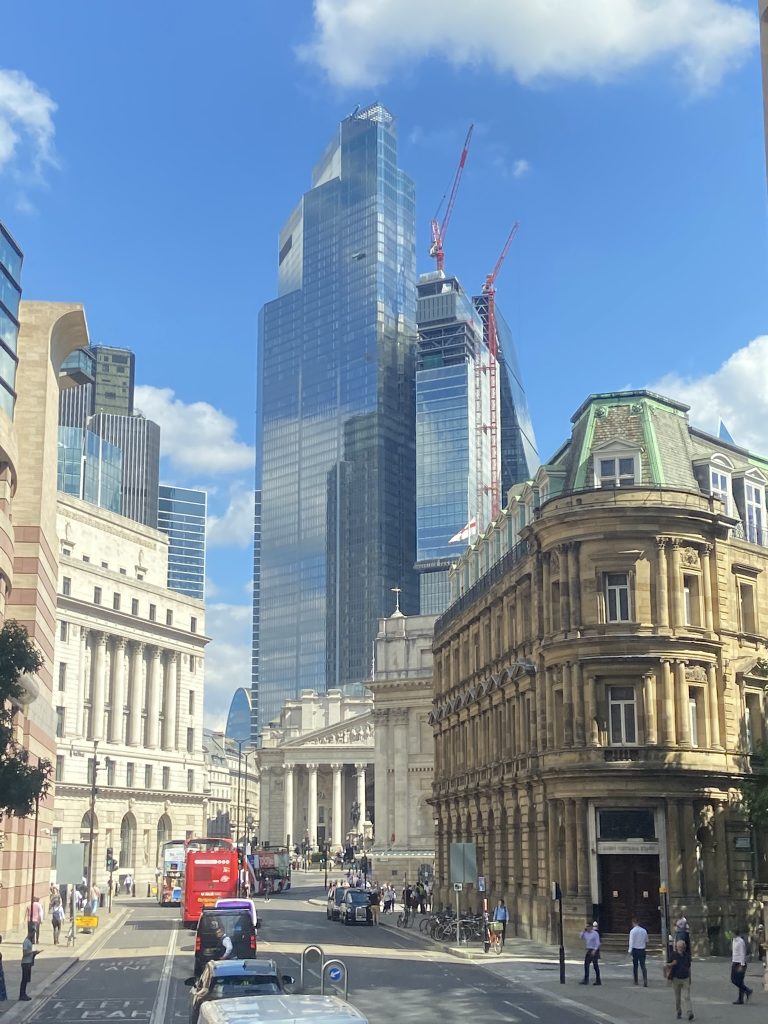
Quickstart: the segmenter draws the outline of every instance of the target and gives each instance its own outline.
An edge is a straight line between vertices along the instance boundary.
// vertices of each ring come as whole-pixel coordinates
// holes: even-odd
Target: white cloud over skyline
[[[254,490],[246,489],[244,484],[239,484],[233,491],[226,509],[222,515],[209,515],[207,522],[207,542],[209,547],[220,547],[224,546],[245,547],[249,546],[253,540],[254,508]]]
[[[219,603],[208,603],[206,607],[206,633],[213,638],[205,651],[205,727],[218,730],[224,728],[230,704],[235,691],[240,685],[250,689],[251,677],[251,606]]]
[[[158,423],[161,428],[161,453],[177,469],[198,476],[206,472],[215,475],[241,472],[254,466],[254,449],[236,438],[238,427],[236,421],[210,404],[202,401],[186,403],[177,397],[172,389],[141,385],[135,388],[135,405],[148,418]]]
[[[676,373],[667,374],[648,386],[654,391],[680,400],[691,406],[690,419],[693,424],[717,436],[719,420],[723,421],[737,445],[748,449],[758,455],[768,455],[768,335],[762,335],[736,351],[714,372],[696,377],[686,377]]]
[[[695,93],[710,89],[758,43],[756,13],[729,0],[582,0],[578,5],[566,0],[549,0],[545,3],[515,3],[508,0],[409,0],[314,0],[315,35],[311,42],[299,48],[299,56],[318,65],[333,83],[347,88],[384,84],[397,70],[423,58],[443,57],[456,67],[487,65],[528,85],[542,79],[588,79],[603,82],[658,59],[672,60]]]
[[[0,172],[6,170],[16,162],[28,158],[31,169],[36,177],[40,177],[45,164],[56,164],[53,143],[55,132],[53,117],[57,107],[55,102],[21,71],[0,68]]]

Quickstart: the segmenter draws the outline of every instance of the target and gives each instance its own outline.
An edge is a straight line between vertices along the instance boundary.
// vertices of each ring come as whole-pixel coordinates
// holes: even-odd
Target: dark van
[[[228,959],[254,959],[257,950],[256,933],[251,913],[245,909],[208,908],[202,911],[197,927],[195,942],[194,978],[198,980],[207,962],[215,960],[219,960],[225,957],[226,948],[223,942],[223,935],[228,936],[232,944],[232,951]]]

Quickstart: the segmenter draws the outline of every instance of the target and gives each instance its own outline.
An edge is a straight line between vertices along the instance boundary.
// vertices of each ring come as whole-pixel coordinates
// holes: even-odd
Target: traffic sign
[[[453,889],[455,892],[459,892],[463,891],[463,883],[459,882],[455,882],[453,885]]]
[[[336,966],[332,966],[328,971],[328,976],[331,981],[336,982],[340,981],[342,977],[342,972],[341,968]]]
[[[97,916],[77,916],[75,921],[77,928],[90,929],[98,927],[99,919]]]

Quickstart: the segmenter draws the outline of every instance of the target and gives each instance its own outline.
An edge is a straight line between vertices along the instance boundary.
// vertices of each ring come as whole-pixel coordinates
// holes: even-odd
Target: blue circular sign
[[[342,975],[342,971],[340,967],[334,966],[328,970],[328,976],[331,981],[337,982],[341,980]]]

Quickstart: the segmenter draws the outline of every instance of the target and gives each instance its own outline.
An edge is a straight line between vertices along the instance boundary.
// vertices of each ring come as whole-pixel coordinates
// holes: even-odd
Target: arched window
[[[170,818],[167,814],[163,814],[158,820],[157,831],[157,846],[156,850],[155,863],[159,865],[160,861],[162,845],[172,839],[172,823]]]
[[[123,818],[121,822],[120,833],[120,840],[121,846],[120,851],[119,864],[121,869],[129,868],[133,869],[135,865],[136,851],[136,838],[137,830],[136,819],[132,813],[128,812]]]
[[[83,845],[83,855],[84,859],[83,870],[84,877],[87,873],[87,867],[90,859],[91,825],[91,813],[90,808],[82,817],[80,829],[80,840]],[[96,853],[98,838],[98,818],[94,813],[93,818],[93,837],[94,855],[92,859],[92,864],[96,864]]]

